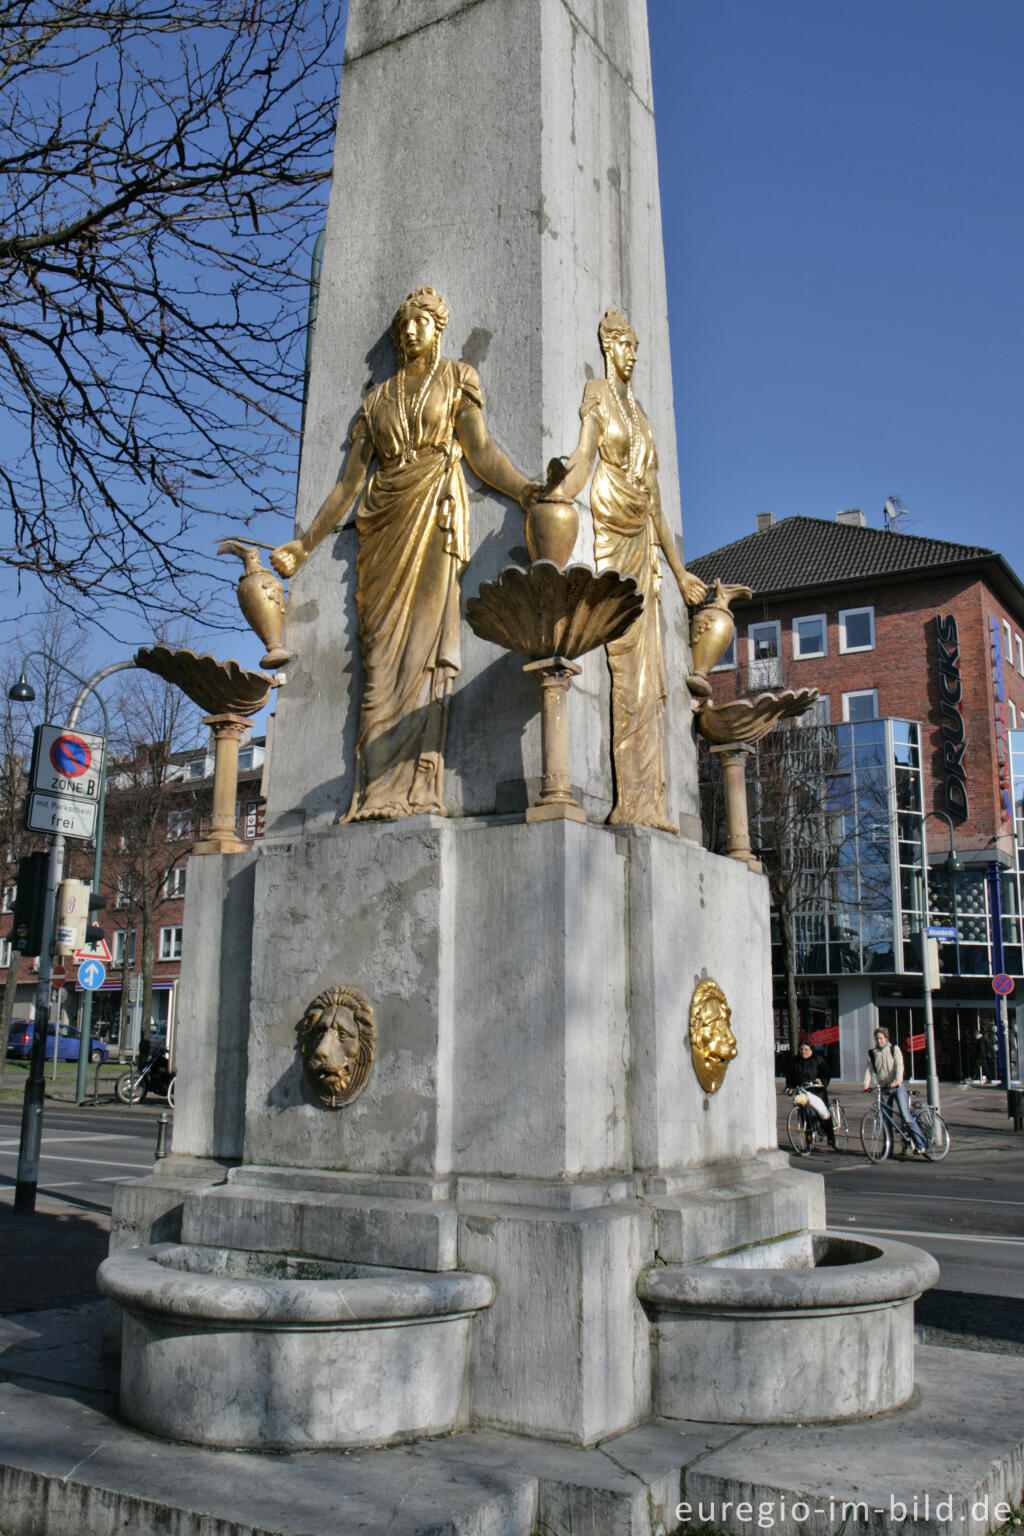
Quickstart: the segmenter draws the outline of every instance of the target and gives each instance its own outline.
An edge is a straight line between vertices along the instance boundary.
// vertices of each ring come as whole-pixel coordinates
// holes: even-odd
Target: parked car
[[[15,1021],[11,1027],[7,1051],[8,1056],[17,1059],[26,1059],[31,1051],[33,1035],[33,1021]],[[59,1032],[57,1050],[58,1060],[79,1061],[81,1045],[80,1032],[74,1027],[62,1025]],[[89,1059],[93,1062],[107,1061],[110,1050],[103,1041],[93,1038],[90,1042]],[[53,1060],[54,1025],[50,1024],[47,1031],[46,1060]]]

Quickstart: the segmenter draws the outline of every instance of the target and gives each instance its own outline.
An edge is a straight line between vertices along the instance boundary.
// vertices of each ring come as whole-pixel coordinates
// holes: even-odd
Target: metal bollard
[[[170,1122],[170,1115],[165,1111],[160,1114],[157,1124],[157,1136],[155,1154],[155,1160],[162,1160],[168,1156],[167,1143],[167,1135]]]

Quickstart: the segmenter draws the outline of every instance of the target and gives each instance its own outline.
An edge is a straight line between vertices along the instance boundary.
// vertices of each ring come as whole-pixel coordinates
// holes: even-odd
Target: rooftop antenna
[[[903,505],[898,496],[892,495],[884,502],[883,515],[885,531],[891,532],[895,530],[899,519],[909,515],[908,510]]]

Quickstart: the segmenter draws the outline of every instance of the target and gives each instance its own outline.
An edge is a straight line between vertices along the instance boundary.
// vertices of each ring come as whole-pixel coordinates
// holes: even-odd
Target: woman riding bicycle
[[[898,1045],[891,1044],[888,1028],[880,1026],[874,1032],[875,1046],[868,1051],[868,1062],[862,1090],[869,1093],[876,1084],[890,1104],[895,1101],[905,1126],[914,1143],[915,1152],[925,1156],[927,1142],[911,1109],[908,1091],[904,1082],[904,1066],[902,1053]]]
[[[809,1038],[801,1037],[795,1057],[791,1053],[786,1069],[787,1095],[808,1091],[823,1104],[825,1112],[821,1127],[830,1146],[835,1148],[835,1134],[828,1094],[828,1086],[831,1076],[825,1057],[815,1052]],[[810,1103],[807,1108],[813,1113],[819,1113]]]

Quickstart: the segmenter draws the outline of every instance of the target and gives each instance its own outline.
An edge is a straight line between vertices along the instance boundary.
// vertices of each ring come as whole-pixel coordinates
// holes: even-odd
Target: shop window
[[[159,946],[159,960],[164,961],[181,960],[182,948],[182,937],[183,929],[179,926],[161,927]]]
[[[839,611],[839,647],[841,653],[861,652],[874,649],[875,642],[873,606]]]
[[[843,711],[843,721],[851,723],[874,720],[878,718],[878,698],[876,688],[847,692],[842,695]]]
[[[793,651],[794,659],[822,658],[827,656],[827,620],[824,614],[795,618],[793,624]]]

